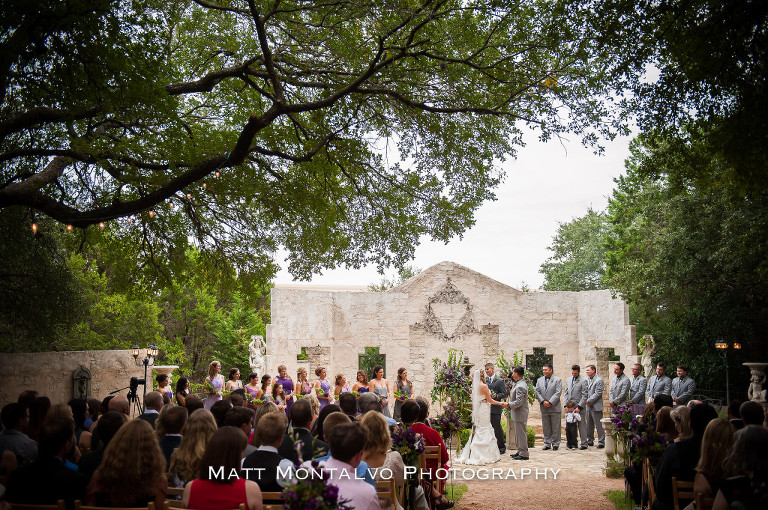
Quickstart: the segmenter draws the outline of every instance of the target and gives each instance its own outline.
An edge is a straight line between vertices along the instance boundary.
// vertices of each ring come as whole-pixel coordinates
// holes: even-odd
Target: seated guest
[[[179,447],[173,452],[170,458],[169,474],[171,483],[174,487],[184,487],[186,483],[195,478],[199,470],[200,463],[207,444],[217,429],[216,421],[210,411],[202,409],[197,410],[188,417]]]
[[[157,508],[162,508],[166,497],[168,485],[165,460],[152,427],[147,421],[136,419],[127,423],[120,428],[106,447],[101,464],[92,477],[86,492],[85,504],[95,506],[138,507],[147,505],[150,501],[155,503]]]
[[[39,397],[32,401],[29,408],[29,420],[26,433],[28,437],[34,441],[38,441],[38,437],[39,431],[51,406],[51,402],[48,397],[42,396],[44,397]]]
[[[338,399],[339,405],[341,412],[348,416],[351,421],[355,421],[357,413],[357,399],[353,393],[345,392],[340,395]]]
[[[63,459],[74,446],[74,421],[62,418],[45,421],[40,430],[39,439],[39,456],[35,462],[20,467],[12,473],[8,481],[6,498],[9,503],[38,504],[55,504],[58,499],[64,499],[68,508],[73,508],[74,500],[82,500],[86,491],[86,477],[79,473],[66,468]]]
[[[253,421],[254,413],[252,409],[246,407],[242,406],[235,406],[227,411],[224,421],[226,426],[231,426],[242,429],[247,438],[250,437],[252,430],[251,426]],[[256,451],[256,447],[249,444],[247,444],[243,456],[245,457]],[[281,433],[282,438],[282,430]]]
[[[216,510],[236,508],[242,503],[249,510],[262,510],[262,495],[257,483],[238,476],[229,476],[233,473],[239,473],[242,459],[242,454],[247,442],[247,437],[239,428],[225,426],[215,432],[205,449],[196,478],[186,484],[182,499],[185,508],[192,508],[196,510]]]
[[[730,477],[722,481],[713,506],[713,510],[724,510],[736,508],[750,510],[768,508],[768,454],[768,429],[758,425],[747,425],[737,432],[731,453],[726,461],[726,468]]]
[[[385,474],[391,476],[399,493],[403,491],[405,477],[404,473],[405,465],[400,453],[391,449],[392,443],[390,432],[383,414],[370,412],[364,415],[361,422],[368,429],[368,437],[362,458],[371,468],[375,468],[375,481],[386,481]],[[428,508],[422,487],[418,485],[415,490],[416,508]],[[387,498],[379,500],[382,510],[391,508],[391,502]],[[395,501],[396,510],[403,510],[398,500]]]
[[[746,401],[740,407],[740,413],[745,426],[748,425],[754,425],[763,426],[765,421],[765,414],[762,405],[755,401]]]
[[[185,397],[185,406],[187,409],[190,416],[194,411],[200,409],[204,409],[205,402],[201,398],[196,395],[191,394]]]
[[[439,446],[441,455],[442,466],[438,466],[435,461],[428,461],[425,467],[430,470],[432,480],[437,479],[436,470],[441,467],[447,469],[448,452],[441,436],[437,431],[425,424],[429,414],[429,404],[420,397],[416,400],[406,400],[401,407],[401,416],[403,423],[410,426],[413,431],[422,435],[427,446]],[[444,509],[453,507],[453,502],[448,500],[442,495],[444,488],[445,480],[439,480],[439,490],[433,490],[431,496],[432,500],[439,508]]]
[[[255,432],[258,427],[258,424],[261,418],[267,414],[275,412],[280,412],[276,404],[270,402],[266,402],[257,408],[255,413],[253,426],[254,430],[250,443],[252,446],[257,447],[261,445],[260,440],[257,433]]]
[[[98,415],[100,416],[104,414],[109,411],[109,404],[113,398],[114,399],[115,395],[109,395],[102,400],[99,405],[99,410]],[[89,430],[93,434],[95,431],[96,425],[98,421],[98,416],[94,421]],[[97,447],[95,440],[93,443],[93,448]]]
[[[358,422],[339,424],[333,427],[328,438],[330,447],[330,458],[321,464],[329,475],[329,482],[338,487],[338,498],[348,500],[348,505],[358,510],[380,510],[379,502],[376,489],[364,481],[356,478],[355,469],[361,461],[362,453],[366,443],[366,428]]]
[[[328,404],[321,410],[319,415],[315,423],[314,430],[311,431],[314,436],[320,439],[324,439],[324,430],[323,426],[324,422],[328,415],[335,412],[340,412],[339,406],[335,404]]]
[[[658,410],[656,417],[656,421],[655,430],[660,434],[665,434],[669,439],[674,440],[678,438],[678,430],[671,416],[672,407],[665,406]]]
[[[84,475],[89,481],[96,470],[101,464],[106,447],[119,429],[123,425],[127,422],[127,417],[120,413],[113,411],[109,411],[100,417],[96,429],[101,439],[99,447],[83,455],[78,465],[78,471]]]
[[[188,419],[188,412],[186,408],[182,406],[175,406],[164,409],[158,419],[158,430],[164,431],[164,435],[160,438],[159,443],[162,451],[166,460],[166,467],[170,467],[170,458],[174,450],[180,446],[182,435],[182,431]]]
[[[654,413],[654,418],[658,417],[658,412],[664,407],[668,407],[672,408],[674,406],[674,402],[671,396],[667,394],[659,394],[654,397],[653,401]],[[656,429],[656,419],[653,419],[649,425],[652,428]]]
[[[122,395],[116,395],[109,401],[108,406],[108,410],[120,412],[130,418],[130,403],[126,397]]]
[[[213,415],[217,425],[220,428],[225,426],[225,417],[227,413],[233,406],[229,399],[224,399],[215,402],[210,408],[210,410]]]
[[[735,431],[733,425],[726,419],[716,418],[707,425],[702,439],[700,460],[696,468],[696,474],[694,480],[694,493],[701,493],[703,497],[712,498],[717,494],[721,482],[726,476],[724,463],[730,454],[733,444]],[[684,510],[696,510],[695,505],[692,501]]]
[[[690,425],[690,407],[686,406],[677,406],[671,410],[670,415],[674,423],[677,433],[677,437],[675,441],[681,441],[690,437],[692,433]]]
[[[228,397],[230,401],[234,407],[243,406],[245,405],[245,390],[242,388],[238,388],[233,390]]]
[[[288,423],[284,413],[279,411],[265,414],[259,421],[255,433],[261,445],[254,452],[245,457],[242,468],[261,469],[261,471],[246,471],[245,475],[248,479],[256,481],[262,492],[281,492],[283,488],[278,481],[278,466],[283,473],[291,473],[294,466],[293,462],[280,456],[278,450],[282,443]]]
[[[155,429],[157,419],[160,411],[163,407],[163,395],[159,392],[153,391],[146,394],[144,398],[144,413],[139,416],[138,418],[143,420],[150,424]]]
[[[364,414],[370,411],[376,411],[381,412],[390,427],[398,424],[398,422],[390,417],[383,414],[383,410],[378,396],[371,392],[360,394],[358,403],[362,414]]]
[[[10,403],[3,407],[0,416],[4,429],[0,435],[0,454],[7,450],[13,452],[16,456],[19,465],[36,460],[38,455],[38,445],[23,432],[29,420],[29,409],[24,407],[18,403]]]
[[[311,408],[306,399],[300,399],[291,406],[290,415],[291,424],[294,429],[286,434],[278,451],[281,457],[291,459],[295,465],[299,465],[300,461],[309,460],[325,455],[328,450],[328,444],[325,442],[313,436],[310,432],[312,418]],[[300,453],[302,458],[300,460],[297,452],[294,447],[295,443],[300,441],[302,442]]]
[[[327,443],[330,435],[330,431],[337,425],[343,423],[350,423],[351,421],[349,417],[340,412],[335,412],[328,415],[324,423],[324,438]],[[376,486],[375,482],[369,471],[369,465],[362,459],[356,469],[356,474],[357,478],[365,481],[375,488]],[[319,461],[326,461],[330,456],[330,452],[324,456],[316,458]]]
[[[696,473],[695,469],[700,459],[701,445],[704,432],[709,422],[718,417],[714,408],[707,404],[699,404],[692,408],[690,414],[691,427],[693,434],[689,439],[674,443],[663,453],[655,475],[654,481],[656,496],[653,506],[653,510],[669,510],[674,507],[672,487],[672,478],[674,477],[681,481],[693,481]]]
[[[99,414],[100,402],[98,399],[92,398],[87,400],[88,412],[88,416],[85,422],[86,430],[90,430],[91,425],[97,421]]]
[[[727,413],[728,418],[730,422],[734,427],[736,431],[737,431],[744,427],[745,425],[741,417],[740,408],[742,401],[738,399],[733,399],[728,406]]]
[[[75,435],[77,440],[77,444],[83,454],[91,449],[91,434],[85,424],[87,418],[89,417],[88,412],[88,402],[84,399],[71,399],[68,404],[72,411],[73,419],[75,423]]]

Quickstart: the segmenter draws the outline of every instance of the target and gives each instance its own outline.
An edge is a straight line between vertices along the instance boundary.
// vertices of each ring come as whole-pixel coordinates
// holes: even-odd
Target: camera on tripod
[[[130,402],[134,402],[138,401],[137,389],[139,385],[145,385],[147,381],[143,378],[131,377],[129,387],[129,391],[127,397]]]

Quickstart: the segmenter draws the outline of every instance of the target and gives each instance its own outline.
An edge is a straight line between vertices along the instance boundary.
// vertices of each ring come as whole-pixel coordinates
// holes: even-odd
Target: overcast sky
[[[598,211],[604,209],[614,186],[613,179],[624,173],[624,161],[629,155],[628,147],[630,138],[618,138],[612,142],[604,142],[605,152],[599,156],[581,145],[574,135],[571,142],[552,141],[541,144],[532,133],[526,137],[527,146],[520,149],[516,159],[505,162],[506,179],[496,191],[497,201],[484,203],[476,214],[476,224],[460,240],[456,239],[447,244],[432,242],[425,238],[417,249],[412,264],[422,270],[442,261],[453,261],[518,289],[524,281],[532,289],[539,288],[543,280],[538,268],[549,256],[548,248],[559,224],[584,215],[590,206]],[[366,286],[381,279],[374,266],[356,271],[338,269],[313,277],[311,284]],[[292,283],[293,279],[286,269],[282,269],[275,280],[279,284]],[[288,266],[279,254],[277,260],[283,268]],[[390,270],[385,273],[390,279],[396,271]]]

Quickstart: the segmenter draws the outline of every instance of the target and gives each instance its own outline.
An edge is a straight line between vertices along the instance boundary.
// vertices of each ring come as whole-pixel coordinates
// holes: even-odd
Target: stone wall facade
[[[308,355],[310,380],[317,366],[326,366],[331,382],[338,371],[353,381],[359,357],[367,347],[377,347],[386,357],[385,377],[394,382],[398,367],[407,367],[417,395],[426,395],[431,390],[434,378],[432,358],[446,360],[449,347],[461,350],[475,366],[495,360],[501,350],[509,360],[513,353],[533,354],[533,348],[543,348],[552,356],[555,374],[564,379],[570,376],[570,365],[596,363],[599,354],[611,349],[620,360],[634,362],[636,354],[635,329],[630,325],[627,305],[608,291],[571,292],[522,292],[455,263],[443,261],[400,285],[385,292],[324,290],[275,287],[271,294],[271,323],[267,327],[267,351],[271,359],[269,370],[274,371],[277,364],[285,364],[292,375],[300,364],[306,367],[308,362],[298,362],[296,357],[304,346]],[[604,362],[600,364],[599,374],[608,382],[611,378]]]
[[[18,396],[23,390],[34,389],[42,396],[47,396],[53,404],[69,402],[75,394],[77,382],[73,380],[73,375],[81,366],[90,371],[89,398],[102,399],[113,391],[129,386],[131,377],[144,378],[144,367],[136,365],[130,350],[96,350],[90,351],[41,352],[37,353],[4,353],[0,359],[0,373],[4,374],[0,382],[0,405],[17,401]],[[148,388],[152,388],[152,366],[148,372]],[[141,385],[138,390],[140,398],[143,392]],[[119,394],[126,395],[128,390],[122,390]]]

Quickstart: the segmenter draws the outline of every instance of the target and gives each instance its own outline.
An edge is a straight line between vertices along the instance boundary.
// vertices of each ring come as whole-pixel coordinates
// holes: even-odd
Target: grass
[[[616,510],[634,510],[634,503],[631,498],[627,499],[624,491],[618,490],[610,490],[603,493],[610,502],[614,504]]]
[[[614,458],[607,455],[606,460],[605,476],[608,478],[615,479],[624,478],[625,463],[619,458]]]
[[[446,498],[455,502],[459,500],[468,489],[467,484],[455,483],[446,483],[445,488],[445,494]]]

